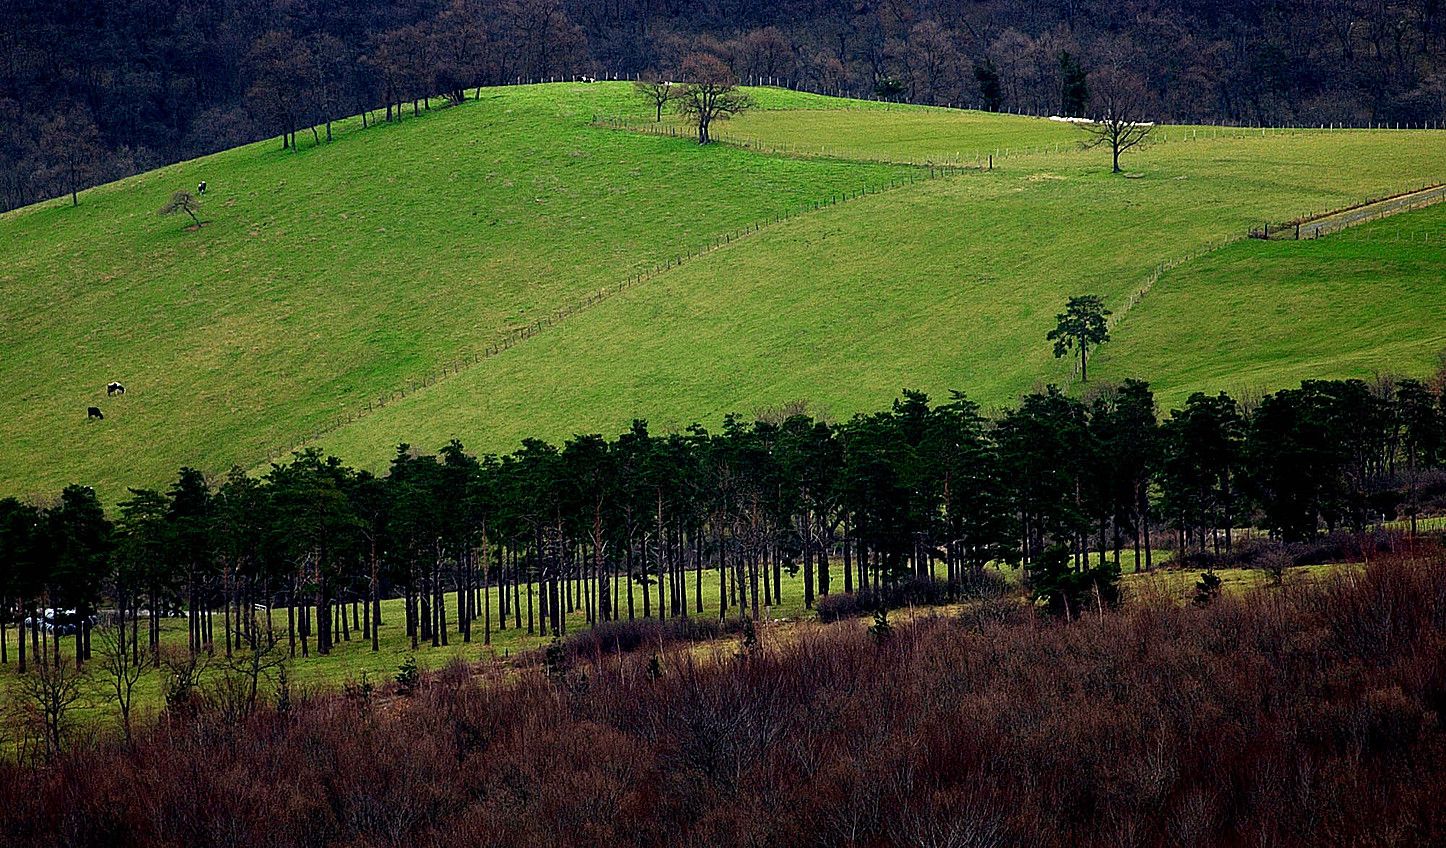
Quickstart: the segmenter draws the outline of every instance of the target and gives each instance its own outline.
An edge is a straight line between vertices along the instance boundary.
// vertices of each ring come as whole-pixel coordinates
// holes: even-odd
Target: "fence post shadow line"
[[[406,385],[379,397],[375,403],[369,400],[365,409],[354,408],[283,451],[268,451],[267,464],[309,445],[314,445],[326,436],[412,394],[441,382],[441,377],[457,375],[516,346],[520,342],[538,335],[543,328],[562,323],[565,318],[579,313],[682,265],[684,261],[703,257],[760,231],[767,225],[785,222],[809,213],[862,197],[875,195],[914,184],[918,181],[893,178],[886,185],[876,186],[862,185],[857,193],[844,192],[824,201],[812,201],[814,208],[788,209],[769,218],[750,222],[714,237],[702,247],[691,248],[648,269],[629,275],[618,282],[616,290],[605,286],[572,301],[545,317],[522,327],[507,331],[499,339],[462,354],[462,358],[450,360],[451,369],[446,365],[428,372],[421,377],[408,380]],[[926,178],[920,175],[919,180],[943,179],[955,172],[939,167]]]

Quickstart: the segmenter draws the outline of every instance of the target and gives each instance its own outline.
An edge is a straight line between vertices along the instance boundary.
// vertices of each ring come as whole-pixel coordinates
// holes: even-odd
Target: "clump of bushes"
[[[1372,530],[1363,535],[1347,532],[1325,534],[1314,540],[1290,543],[1254,539],[1238,543],[1230,551],[1194,551],[1179,557],[1176,562],[1179,566],[1205,570],[1232,568],[1270,569],[1279,567],[1282,559],[1288,567],[1357,561],[1390,553],[1397,549],[1402,538],[1401,533],[1384,530]]]
[[[1055,546],[1050,548],[1027,566],[1032,598],[1038,602],[1042,601],[1046,610],[1052,614],[1066,618],[1077,618],[1089,609],[1103,612],[1104,608],[1117,606],[1121,599],[1119,585],[1121,575],[1119,566],[1107,561],[1079,568],[1073,563],[1070,551],[1062,546]]]
[[[574,632],[561,641],[560,648],[569,659],[586,658],[619,653],[631,653],[644,648],[658,649],[672,644],[708,641],[740,632],[741,625],[735,616],[723,621],[710,614],[662,621],[650,618],[601,622],[588,629]]]
[[[396,683],[398,693],[405,696],[413,694],[419,687],[421,680],[421,674],[415,657],[409,654],[399,667],[394,679]]]
[[[821,597],[815,605],[819,619],[828,622],[912,606],[937,606],[967,600],[990,599],[1003,596],[1008,588],[1005,579],[996,571],[981,569],[966,573],[961,580],[951,581],[925,576],[909,576],[877,589],[871,587],[852,593],[836,593]]]

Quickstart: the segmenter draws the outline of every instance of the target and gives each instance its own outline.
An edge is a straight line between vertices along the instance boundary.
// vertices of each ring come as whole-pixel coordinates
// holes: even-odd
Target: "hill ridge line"
[[[973,163],[959,150],[952,159],[907,159],[811,145],[768,144],[759,139],[733,134],[724,129],[711,132],[712,141],[764,154],[809,159],[874,164],[889,164],[928,168],[944,168],[960,170],[990,170],[990,164],[1016,158],[1051,157],[1080,151],[1083,141],[1014,147],[1004,146],[972,151]],[[1203,141],[1234,140],[1288,140],[1304,135],[1354,132],[1351,128],[1307,127],[1242,127],[1203,125],[1175,126],[1176,138],[1172,143],[1169,129],[1162,129],[1157,137],[1152,134],[1147,141],[1147,147]],[[615,116],[595,116],[590,125],[617,131],[671,138],[688,138],[689,132],[679,133],[677,125]],[[1048,120],[1044,117],[1010,113],[990,113],[1041,120]],[[797,111],[854,111],[846,108],[828,110],[802,109]],[[954,107],[925,107],[949,111]]]
[[[268,466],[289,454],[320,441],[327,435],[366,417],[390,404],[433,386],[447,378],[456,376],[579,314],[691,261],[716,252],[764,229],[861,198],[895,191],[918,184],[952,176],[965,169],[936,166],[926,171],[922,168],[907,178],[894,179],[876,186],[861,185],[859,190],[835,194],[826,199],[814,201],[797,211],[788,211],[757,221],[715,237],[703,246],[685,251],[647,270],[632,274],[612,285],[600,288],[549,312],[547,316],[507,332],[499,338],[446,363],[404,386],[341,416],[285,449],[269,451],[263,462]]]

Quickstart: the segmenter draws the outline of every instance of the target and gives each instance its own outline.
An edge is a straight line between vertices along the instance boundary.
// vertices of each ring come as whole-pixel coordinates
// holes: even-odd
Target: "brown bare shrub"
[[[1446,770],[1446,555],[1428,559],[1388,559],[1315,586],[1304,581],[1240,598],[1224,595],[1204,609],[1151,601],[1076,623],[1046,622],[1010,611],[897,625],[891,639],[873,640],[859,628],[826,628],[740,656],[723,647],[711,659],[683,646],[661,654],[662,674],[647,674],[651,656],[586,665],[587,687],[558,685],[537,667],[506,674],[447,668],[412,698],[385,697],[361,711],[343,695],[300,698],[284,716],[264,706],[238,718],[203,702],[195,720],[138,728],[131,748],[104,745],[62,753],[49,765],[0,765],[0,843],[34,845],[656,845],[1057,846],[1438,845],[1446,842],[1440,789]]]

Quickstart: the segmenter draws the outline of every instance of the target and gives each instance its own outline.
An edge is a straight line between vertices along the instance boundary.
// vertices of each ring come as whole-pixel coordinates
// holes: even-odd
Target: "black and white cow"
[[[124,395],[126,391],[125,386],[119,382],[113,381],[106,385],[107,396]]]

